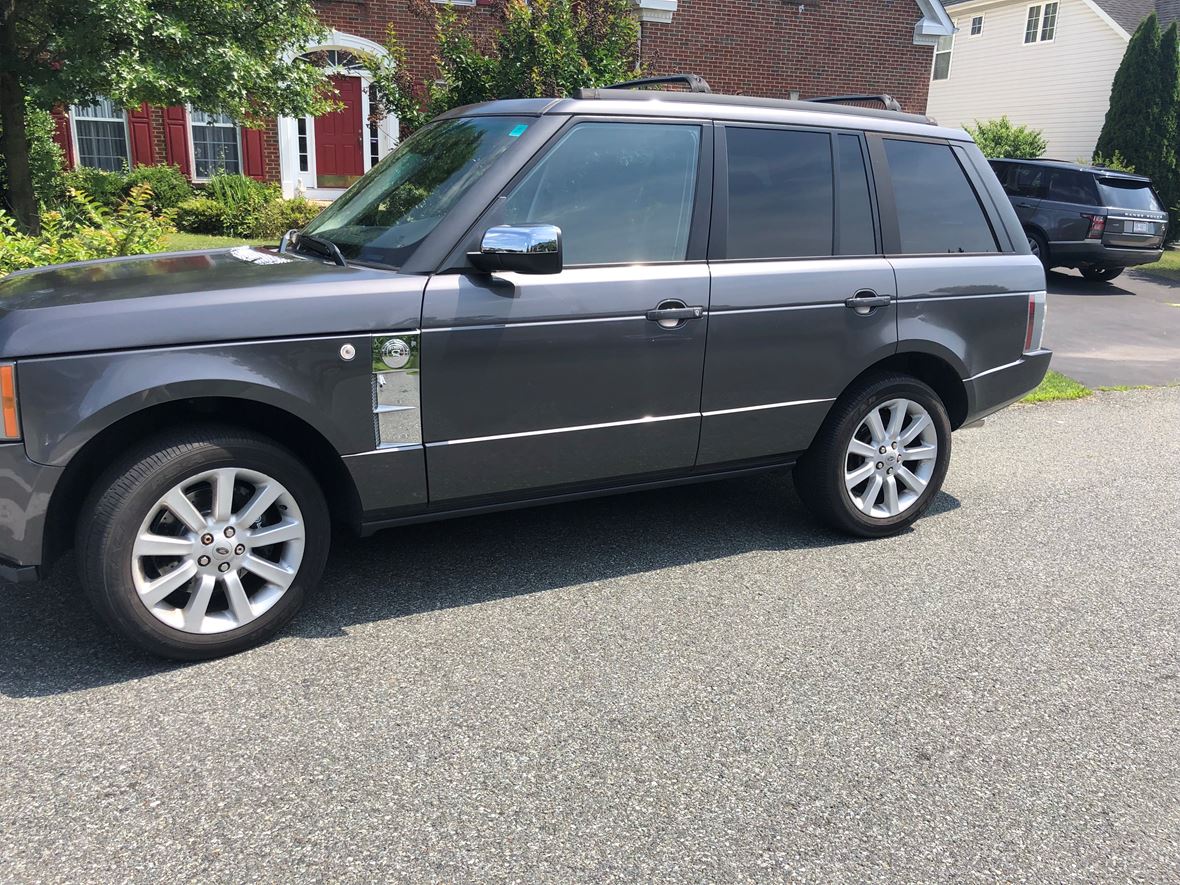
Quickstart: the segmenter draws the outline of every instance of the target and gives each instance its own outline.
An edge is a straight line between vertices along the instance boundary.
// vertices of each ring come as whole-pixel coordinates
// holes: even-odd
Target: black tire
[[[1081,273],[1084,278],[1091,281],[1102,282],[1108,282],[1113,280],[1122,274],[1125,269],[1121,267],[1087,267],[1081,269]]]
[[[891,373],[869,375],[856,383],[837,400],[809,449],[795,466],[794,477],[799,495],[812,512],[826,524],[844,533],[864,537],[882,537],[898,533],[908,527],[926,511],[942,486],[949,463],[951,447],[951,425],[944,403],[931,387],[911,376]],[[855,506],[845,485],[848,446],[861,423],[872,409],[892,399],[904,397],[921,405],[931,417],[938,445],[933,471],[924,490],[911,505],[893,517],[869,517]]]
[[[111,628],[144,650],[172,659],[199,660],[233,654],[260,644],[290,622],[322,575],[330,543],[330,520],[323,493],[308,469],[291,453],[262,436],[230,427],[196,426],[150,438],[112,465],[96,482],[80,513],[76,544],[79,572],[84,591],[94,607]],[[294,580],[271,607],[253,620],[225,632],[208,634],[190,633],[163,623],[141,602],[134,585],[132,548],[141,526],[157,502],[175,486],[206,471],[225,467],[259,472],[278,481],[294,499],[305,529],[302,554]]]
[[[1035,231],[1026,231],[1028,241],[1030,249],[1033,253],[1041,262],[1047,273],[1052,267],[1051,251],[1048,243],[1044,236]]]

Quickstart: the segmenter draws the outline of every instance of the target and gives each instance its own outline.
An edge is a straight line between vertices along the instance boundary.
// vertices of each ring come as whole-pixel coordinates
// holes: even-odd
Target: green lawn
[[[1083,398],[1091,395],[1093,391],[1077,381],[1053,370],[1049,370],[1045,378],[1037,388],[1024,398],[1023,402],[1033,403],[1060,400],[1070,400]]]
[[[165,236],[164,243],[168,251],[181,251],[224,248],[233,247],[251,243],[248,238],[240,238],[210,235],[204,235],[178,232]]]
[[[1138,266],[1136,270],[1147,272],[1169,280],[1180,281],[1180,250],[1169,250],[1164,252],[1160,261],[1152,264]]]

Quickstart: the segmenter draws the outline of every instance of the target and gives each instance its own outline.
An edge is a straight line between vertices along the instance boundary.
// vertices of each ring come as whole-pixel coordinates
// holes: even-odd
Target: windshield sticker
[[[524,133],[528,129],[528,124],[517,124],[508,134],[509,137],[518,137]]]
[[[267,254],[256,250],[248,246],[241,246],[230,251],[231,256],[241,261],[261,265],[268,265],[288,263],[295,259],[277,255]]]

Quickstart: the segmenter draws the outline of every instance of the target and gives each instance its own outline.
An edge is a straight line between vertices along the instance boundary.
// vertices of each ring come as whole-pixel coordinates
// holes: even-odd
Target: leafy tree
[[[1079,158],[1078,163],[1083,165],[1088,164],[1100,167],[1104,167],[1113,171],[1125,172],[1131,174],[1135,173],[1135,167],[1127,162],[1125,158],[1117,151],[1110,157],[1104,157],[1100,154],[1094,153],[1091,159]]]
[[[1101,156],[1112,156],[1118,151],[1126,162],[1147,175],[1155,168],[1163,151],[1158,140],[1158,116],[1160,112],[1160,50],[1161,36],[1156,16],[1153,12],[1140,25],[1131,38],[1112,84],[1110,103],[1103,128],[1094,152]]]
[[[50,113],[31,106],[26,108],[26,127],[31,183],[37,199],[41,202],[59,202],[65,195],[64,169],[62,151],[54,139],[55,125]],[[0,150],[0,195],[7,189],[7,165],[4,152]]]
[[[1180,31],[1174,22],[1162,37],[1160,47],[1160,58],[1157,76],[1159,105],[1154,134],[1160,153],[1156,164],[1147,174],[1153,178],[1156,188],[1169,212],[1176,213],[1180,207],[1180,153],[1177,149],[1177,139],[1180,135]],[[1174,237],[1178,233],[1170,228]]]
[[[497,11],[502,25],[492,45],[482,49],[458,15],[449,7],[425,9],[421,14],[434,16],[439,49],[436,60],[439,77],[434,81],[418,84],[405,67],[406,54],[395,32],[390,32],[388,60],[368,59],[387,110],[396,112],[405,130],[412,130],[436,115],[457,106],[499,98],[563,96],[580,87],[600,86],[628,79],[635,75],[639,33],[629,0],[503,0]]]
[[[39,224],[30,167],[27,104],[45,111],[59,104],[84,103],[103,95],[127,107],[146,102],[164,105],[188,103],[203,110],[227,113],[242,121],[278,114],[298,115],[326,111],[332,104],[322,69],[296,60],[297,53],[323,32],[307,0],[63,0],[0,0],[0,151],[7,163],[7,180],[1,198],[24,228],[35,231]]]
[[[976,120],[974,127],[968,126],[967,131],[972,135],[983,154],[988,158],[1033,159],[1040,157],[1048,146],[1041,131],[1022,125],[1013,124],[1005,115],[999,119],[982,122]]]

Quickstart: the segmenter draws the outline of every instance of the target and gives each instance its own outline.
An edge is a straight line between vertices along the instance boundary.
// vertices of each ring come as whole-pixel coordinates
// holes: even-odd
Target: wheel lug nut
[[[208,566],[211,560],[208,555],[203,555],[198,558],[198,565],[203,567]]]
[[[895,440],[892,444],[892,448],[895,449],[899,448],[898,447],[898,444]]]
[[[894,469],[890,468],[887,471],[888,476],[893,474],[893,470]]]
[[[240,544],[235,547],[235,555],[242,555],[246,549],[244,545]]]
[[[236,532],[235,527],[230,526],[225,529],[224,533],[226,538],[231,538],[235,536]]]
[[[212,534],[208,533],[202,535],[201,540],[202,544],[207,546],[212,544],[214,539]]]
[[[882,469],[884,466],[883,462],[877,462],[876,467],[878,469]]]
[[[228,571],[230,567],[230,563],[222,562],[218,567],[219,572],[223,573]]]
[[[879,449],[879,453],[883,454],[887,451],[885,446],[881,446]]]

